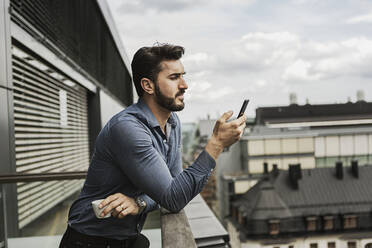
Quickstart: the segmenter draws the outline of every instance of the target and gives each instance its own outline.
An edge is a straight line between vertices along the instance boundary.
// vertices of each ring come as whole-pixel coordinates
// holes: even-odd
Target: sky
[[[174,44],[184,46],[186,51],[182,61],[185,67],[187,83],[189,87],[185,94],[185,109],[178,113],[182,122],[194,122],[208,117],[216,118],[231,109],[237,114],[244,99],[251,99],[246,112],[248,117],[255,117],[255,108],[267,106],[284,106],[289,104],[289,93],[296,93],[298,104],[346,103],[349,99],[356,102],[356,91],[363,90],[366,101],[372,101],[372,0],[364,0],[208,0],[107,0],[120,36],[130,60],[138,49],[143,46],[151,46],[157,42]]]

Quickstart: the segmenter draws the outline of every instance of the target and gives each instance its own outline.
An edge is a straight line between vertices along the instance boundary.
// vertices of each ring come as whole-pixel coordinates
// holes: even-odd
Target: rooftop
[[[358,176],[353,175],[350,168],[343,168],[343,179],[336,178],[336,168],[319,168],[302,170],[302,178],[298,180],[298,187],[297,189],[291,185],[289,171],[278,170],[279,174],[272,173],[268,174],[266,178],[261,180],[241,197],[233,203],[248,219],[260,220],[271,219],[279,219],[300,216],[314,216],[332,214],[344,214],[368,212],[372,211],[372,192],[370,189],[370,178],[372,178],[372,166],[360,166]]]
[[[329,135],[344,135],[357,134],[372,133],[372,125],[364,126],[343,127],[323,128],[310,128],[306,127],[298,128],[271,128],[264,126],[256,126],[252,129],[250,133],[248,133],[242,137],[242,140],[246,140],[268,138],[279,138],[302,137],[324,136]]]
[[[355,120],[372,119],[372,102],[359,101],[354,103],[350,102],[342,104],[328,104],[312,105],[308,104],[302,105],[292,104],[288,106],[267,107],[256,108],[256,124],[263,125],[288,123],[311,122],[350,120],[350,121]]]

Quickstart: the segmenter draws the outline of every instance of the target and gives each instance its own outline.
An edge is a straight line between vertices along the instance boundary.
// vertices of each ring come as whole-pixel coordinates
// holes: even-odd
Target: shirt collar
[[[147,105],[143,99],[141,98],[138,99],[137,105],[142,111],[142,113],[136,113],[139,118],[146,122],[147,122],[148,125],[154,128],[156,127],[160,127],[160,125],[149,107]],[[171,112],[171,114],[167,121],[170,124],[174,127],[177,125],[175,114],[176,113]]]

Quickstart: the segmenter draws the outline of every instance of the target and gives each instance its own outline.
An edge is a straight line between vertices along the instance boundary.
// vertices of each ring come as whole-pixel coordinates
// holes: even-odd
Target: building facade
[[[6,0],[0,2],[0,123],[1,130],[0,149],[1,161],[0,174],[27,173],[45,173],[87,170],[95,138],[105,121],[114,113],[133,103],[133,90],[129,62],[115,27],[107,5],[105,1],[48,1]],[[18,235],[23,228],[65,199],[81,189],[82,180],[19,183],[15,185],[3,185],[1,220],[5,229],[1,231],[10,237]]]
[[[372,214],[371,210],[372,198],[369,183],[372,170],[372,166],[358,166],[357,162],[353,161],[352,166],[348,168],[343,167],[341,163],[337,163],[334,168],[319,168],[302,170],[299,164],[290,166],[289,170],[280,170],[274,167],[273,171],[264,173],[263,177],[255,185],[242,195],[237,197],[232,201],[231,208],[232,215],[229,224],[229,228],[239,240],[235,240],[236,247],[306,247],[310,248],[323,247],[349,247],[370,247],[372,243],[372,236],[369,231],[372,227]]]
[[[289,165],[299,163],[303,169],[333,167],[336,162],[342,162],[344,166],[349,166],[354,159],[363,165],[372,163],[372,103],[366,102],[361,99],[353,103],[349,102],[344,104],[302,105],[293,104],[288,106],[257,108],[255,124],[247,129],[239,144],[231,147],[229,152],[222,154],[218,161],[221,173],[217,184],[220,215],[221,220],[231,215],[230,208],[230,200],[232,196],[244,193],[260,179],[264,171],[264,163],[270,171],[275,165],[277,169],[287,170]]]

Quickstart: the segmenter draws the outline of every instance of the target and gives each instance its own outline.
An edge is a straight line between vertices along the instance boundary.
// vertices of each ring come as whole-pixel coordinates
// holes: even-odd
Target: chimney
[[[362,101],[366,100],[365,99],[365,95],[363,90],[358,90],[357,93],[357,102]]]
[[[302,178],[301,164],[290,164],[289,167],[289,180],[291,185],[294,189],[298,189],[298,180]]]
[[[339,179],[343,179],[343,165],[341,161],[337,161],[339,162],[336,162],[336,177]]]
[[[297,103],[297,97],[296,93],[290,93],[289,97],[290,99],[290,105],[298,104]]]
[[[277,164],[273,164],[272,167],[272,174],[275,176],[273,177],[277,177],[279,175],[279,171],[278,166]]]
[[[358,166],[358,162],[357,160],[353,160],[352,162],[351,160],[351,169],[352,175],[356,178],[360,177],[359,176]]]
[[[263,164],[263,170],[264,174],[268,174],[268,164],[269,163],[265,162]]]

